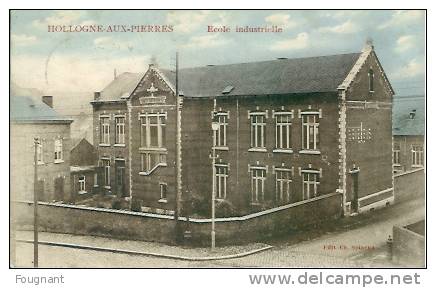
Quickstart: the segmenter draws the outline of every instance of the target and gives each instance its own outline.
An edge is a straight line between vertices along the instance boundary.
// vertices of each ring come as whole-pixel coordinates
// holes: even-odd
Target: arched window
[[[368,73],[369,79],[369,90],[370,92],[374,92],[374,73],[372,69],[370,69]]]

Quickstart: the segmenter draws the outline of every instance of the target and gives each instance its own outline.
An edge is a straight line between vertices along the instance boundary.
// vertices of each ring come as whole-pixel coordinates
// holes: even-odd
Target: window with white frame
[[[302,112],[302,144],[303,150],[315,150],[319,149],[319,112]]]
[[[374,92],[374,72],[371,68],[368,73],[369,81],[369,90],[370,92]]]
[[[102,159],[101,161],[104,171],[104,186],[108,188],[110,188],[111,184],[111,177],[110,173],[111,171],[110,160],[108,159]]]
[[[140,116],[141,126],[141,147],[150,148],[162,148],[165,146],[166,130],[166,113],[161,113],[157,114],[148,114]]]
[[[116,128],[115,131],[115,144],[125,144],[125,117],[123,116],[116,116],[115,119]]]
[[[219,199],[225,199],[227,195],[227,187],[228,169],[228,165],[226,164],[216,164],[215,167],[215,176],[216,182],[215,180],[216,190],[215,188],[216,194],[216,198]]]
[[[276,201],[280,203],[286,202],[286,203],[290,202],[291,192],[292,175],[292,171],[291,169],[283,168],[275,168],[274,170],[276,178]]]
[[[398,143],[394,143],[393,154],[393,164],[397,166],[399,166],[401,165],[400,160],[401,162],[400,155],[400,144]]]
[[[99,186],[98,179],[98,173],[94,173],[94,187],[98,187]]]
[[[108,116],[100,116],[100,144],[109,145],[110,145],[110,117]]]
[[[43,164],[44,162],[43,144],[43,143],[42,139],[38,139],[36,146],[36,150],[37,162],[39,164]]]
[[[292,113],[290,112],[276,112],[274,113],[276,124],[276,149],[280,149],[289,150],[292,148],[291,137]]]
[[[54,161],[57,162],[63,161],[63,139],[55,139],[54,146]]]
[[[419,145],[412,145],[412,166],[416,167],[420,167],[423,166],[423,146]]]
[[[153,171],[158,167],[161,166],[165,166],[167,165],[166,160],[166,154],[162,153],[148,152],[144,153],[141,153],[141,172],[147,174],[151,173]]]
[[[79,176],[78,180],[79,184],[79,192],[86,192],[86,177],[84,175],[80,175],[82,176]]]
[[[316,170],[303,170],[302,172],[303,184],[303,200],[312,199],[310,198],[316,197],[318,192],[320,181],[320,172]]]
[[[167,198],[167,183],[159,183],[160,189],[160,200],[166,200]]]
[[[264,194],[266,175],[266,168],[264,167],[251,167],[251,197],[252,203],[258,203],[263,201],[264,199]]]
[[[265,147],[265,136],[266,116],[266,112],[250,112],[249,115],[250,115],[251,129],[251,148],[260,148],[264,149]]]
[[[217,112],[216,117],[217,123],[218,121],[219,126],[218,130],[214,131],[215,135],[215,141],[214,146],[217,147],[226,147],[227,145],[227,135],[228,117],[228,113],[226,112]]]

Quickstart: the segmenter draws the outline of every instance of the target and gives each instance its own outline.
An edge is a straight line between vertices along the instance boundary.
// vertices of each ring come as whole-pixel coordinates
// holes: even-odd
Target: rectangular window
[[[258,203],[263,201],[264,199],[265,180],[266,178],[266,168],[258,167],[254,168],[251,168],[251,195],[252,203]]]
[[[166,114],[149,114],[141,116],[141,147],[152,148],[162,148],[165,146],[166,132]]]
[[[161,183],[159,184],[160,186],[160,199],[162,200],[166,200],[167,198],[167,184],[165,183]]]
[[[250,113],[251,129],[251,148],[260,148],[264,149],[265,147],[265,135],[266,117],[266,113],[264,112],[252,112],[254,113]]]
[[[412,166],[415,167],[422,167],[423,165],[423,147],[420,145],[412,145]]]
[[[82,176],[79,176],[79,193],[82,192],[86,192],[86,177],[84,175],[80,175]]]
[[[291,127],[292,113],[288,112],[282,112],[278,114],[275,114],[276,126],[276,149],[282,149],[289,150],[292,148],[291,137]]]
[[[215,141],[214,146],[217,147],[226,147],[227,145],[227,135],[228,117],[228,113],[221,112],[217,112],[217,121],[219,125],[219,129],[214,132],[215,134]]]
[[[39,139],[36,145],[36,149],[37,163],[39,164],[43,164],[44,162],[43,144],[43,141],[40,139]]]
[[[318,191],[320,182],[319,179],[320,174],[318,171],[313,170],[309,171],[302,172],[303,182],[303,200],[311,199],[312,198],[317,196]]]
[[[166,154],[162,153],[154,153],[149,152],[151,153],[141,153],[141,171],[146,174],[149,174],[154,171],[157,167],[162,166],[166,166]]]
[[[400,160],[401,160],[400,157],[400,145],[397,143],[394,144],[393,153],[393,164],[399,166],[401,165]]]
[[[99,186],[98,179],[98,173],[94,173],[94,187],[98,187]]]
[[[122,117],[115,117],[116,128],[115,133],[115,144],[125,144],[125,118],[124,116]]]
[[[276,201],[279,203],[288,203],[290,202],[291,190],[291,185],[292,181],[291,174],[292,171],[289,169],[280,168],[280,169],[276,168],[275,170],[276,180]]]
[[[57,139],[55,140],[54,155],[54,162],[59,162],[63,161],[63,140],[61,139]]]
[[[219,199],[224,199],[226,198],[227,190],[228,167],[228,165],[224,164],[216,164],[215,167],[215,182],[216,188],[215,186],[216,198]]]
[[[110,188],[111,187],[111,183],[110,168],[110,160],[106,159],[104,159],[103,158],[102,163],[104,170],[104,184],[106,188]]]
[[[100,144],[110,145],[110,120],[109,116],[101,116],[100,119]]]
[[[315,150],[319,149],[319,114],[318,112],[312,113],[307,113],[307,112],[302,115],[302,146],[304,150]]]

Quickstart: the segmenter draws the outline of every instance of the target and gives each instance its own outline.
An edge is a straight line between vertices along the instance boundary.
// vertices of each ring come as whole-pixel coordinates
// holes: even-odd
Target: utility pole
[[[215,210],[216,178],[216,158],[220,157],[216,154],[215,145],[216,147],[216,133],[219,128],[219,124],[216,117],[216,99],[214,99],[214,106],[211,125],[213,137],[212,150],[212,184],[211,207],[211,250],[213,251],[215,248]]]
[[[179,90],[178,80],[179,78],[179,73],[178,52],[176,52],[176,57],[175,62],[176,60],[175,86],[176,92],[175,90],[176,96],[176,148],[175,171],[176,178],[175,184],[176,182],[175,193],[176,193],[175,198],[175,236],[176,242],[180,241],[181,228],[179,219],[181,208],[181,173],[181,118]]]
[[[34,268],[38,268],[38,214],[37,209],[38,205],[37,184],[37,167],[38,163],[37,155],[38,147],[40,143],[38,138],[34,138],[34,198],[34,204],[33,202],[34,210]]]

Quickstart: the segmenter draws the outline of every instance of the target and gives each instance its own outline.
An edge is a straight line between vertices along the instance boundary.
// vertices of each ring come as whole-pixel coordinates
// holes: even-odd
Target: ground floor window
[[[82,192],[82,193],[86,193],[86,177],[84,175],[80,175],[82,176],[79,176],[78,180],[79,184],[79,193]]]
[[[110,160],[108,159],[104,159],[102,160],[102,164],[104,171],[104,185],[108,188],[110,188],[111,184],[110,171],[111,169],[110,164]]]
[[[319,189],[320,180],[319,182],[320,173],[319,171],[313,170],[304,170],[303,172],[302,170],[303,186],[303,200],[312,199],[310,198],[316,197]]]
[[[148,152],[144,153],[141,153],[141,169],[142,173],[149,174],[157,168],[157,167],[162,166],[166,166],[166,154],[162,153],[155,153]]]
[[[216,181],[215,183],[216,187],[216,191],[215,189],[217,199],[225,199],[227,195],[227,187],[228,169],[228,165],[224,164],[216,164],[215,167],[216,175],[215,173]]]
[[[252,167],[251,170],[251,197],[252,203],[258,203],[263,201],[264,199],[265,182],[266,178],[266,168],[260,167]]]
[[[167,198],[167,184],[165,183],[161,183],[159,184],[160,186],[160,199],[162,200],[166,200]]]
[[[291,185],[292,181],[291,174],[292,171],[290,169],[280,168],[281,169],[277,168],[275,169],[276,181],[276,188],[275,186],[276,193],[276,201],[280,203],[286,202],[290,202],[291,190]]]
[[[423,147],[420,145],[412,145],[412,166],[417,167],[423,166]]]
[[[397,143],[394,144],[393,153],[393,164],[398,166],[401,165],[400,162],[400,145]]]

